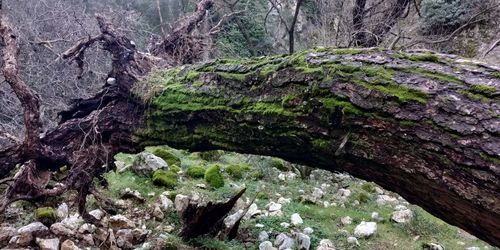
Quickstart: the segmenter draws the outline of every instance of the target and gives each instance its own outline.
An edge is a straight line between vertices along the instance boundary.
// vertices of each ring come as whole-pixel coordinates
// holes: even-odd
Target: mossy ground
[[[464,249],[471,246],[476,246],[486,249],[487,244],[479,240],[462,236],[455,227],[449,225],[414,205],[407,205],[414,213],[415,217],[410,224],[397,224],[389,220],[395,207],[390,205],[378,205],[377,200],[376,184],[362,181],[346,175],[339,175],[321,170],[313,171],[311,179],[302,181],[299,177],[285,181],[280,181],[277,175],[287,173],[274,168],[275,158],[219,152],[209,160],[202,159],[202,153],[193,153],[167,148],[167,150],[181,159],[181,173],[174,193],[189,195],[195,193],[207,199],[214,200],[228,199],[243,187],[248,188],[243,199],[252,199],[257,195],[256,203],[261,210],[271,201],[276,202],[280,197],[291,198],[291,202],[283,205],[283,217],[260,217],[244,220],[240,228],[240,235],[248,235],[257,242],[258,235],[263,229],[269,233],[272,241],[277,234],[293,230],[283,228],[279,223],[290,222],[290,215],[298,212],[305,222],[298,229],[310,227],[314,230],[311,249],[315,249],[321,239],[331,239],[337,249],[422,249],[422,244],[431,242],[438,243],[448,249]],[[211,237],[200,237],[184,243],[176,235],[182,225],[180,218],[175,212],[165,213],[166,217],[162,222],[152,220],[147,223],[147,228],[153,230],[151,238],[167,235],[173,244],[209,249],[258,249],[258,243],[246,247],[243,241],[246,237],[239,237],[232,241],[220,241]],[[137,176],[130,172],[110,173],[105,176],[109,182],[109,189],[105,189],[106,194],[117,199],[120,191],[127,187],[138,191],[147,198],[147,202],[135,205],[147,211],[148,205],[157,200],[159,194],[168,189],[154,185],[150,179]],[[218,165],[226,183],[221,189],[202,189],[196,184],[207,184],[204,179],[191,178],[186,173],[188,168],[195,166],[206,168],[214,165]],[[381,219],[378,223],[378,233],[369,239],[359,239],[360,246],[349,245],[346,240],[354,231],[354,227],[362,221],[371,221],[371,212],[378,212]],[[300,195],[310,196],[314,188],[321,187],[322,183],[332,185],[323,189],[326,193],[319,204],[303,203]],[[245,173],[259,172],[261,177],[255,178],[250,174],[243,174],[241,179],[227,171],[232,165],[245,165]],[[352,192],[342,206],[338,194],[338,188],[347,188]],[[159,229],[158,225],[174,225],[175,229],[170,235]],[[339,219],[348,215],[354,220],[351,225],[343,226]],[[323,207],[323,200],[337,206]],[[388,195],[399,197],[391,192],[383,191]],[[263,224],[264,228],[255,228],[258,223]],[[121,155],[120,159],[128,159]],[[146,195],[154,192],[153,196]],[[489,245],[489,249],[495,249]]]

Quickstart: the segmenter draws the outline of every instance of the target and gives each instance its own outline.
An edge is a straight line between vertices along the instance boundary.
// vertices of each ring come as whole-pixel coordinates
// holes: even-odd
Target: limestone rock
[[[399,201],[395,198],[387,195],[378,195],[377,200],[376,199],[377,204],[382,205],[393,204],[397,204],[398,202]]]
[[[341,222],[344,226],[352,224],[352,218],[350,216],[346,216],[341,218]]]
[[[278,250],[293,249],[294,245],[294,240],[285,234],[284,233],[280,233],[276,238],[274,242],[274,245],[278,247]]]
[[[65,224],[61,223],[55,223],[51,225],[50,230],[53,233],[58,236],[63,236],[70,237],[76,234],[75,230],[72,229],[67,227]]]
[[[166,168],[168,167],[168,165],[163,159],[152,154],[147,152],[143,152],[139,154],[138,154],[134,161],[132,165],[132,169],[136,174],[151,177],[156,170]]]
[[[98,220],[102,220],[104,218],[105,214],[105,212],[100,209],[96,209],[91,211],[88,213]]]
[[[391,218],[394,221],[398,223],[406,223],[410,222],[413,217],[413,212],[409,209],[404,209],[402,210],[394,211]]]
[[[180,194],[177,194],[175,198],[174,204],[175,202],[175,208],[178,213],[182,214],[188,206],[189,205],[190,199],[188,196]]]
[[[265,241],[259,244],[259,250],[277,250],[277,248],[273,247],[272,243],[269,241]]]
[[[126,217],[122,215],[114,215],[116,216],[111,216],[109,219],[109,224],[112,229],[116,231],[119,229],[130,229],[135,228],[135,223]]]
[[[17,231],[15,228],[11,227],[0,227],[0,245],[2,245],[8,242],[9,239],[15,235]]]
[[[63,203],[59,205],[57,209],[57,215],[59,218],[60,219],[64,219],[68,217],[69,213],[69,208],[67,204],[65,203]]]
[[[376,222],[367,222],[363,221],[358,225],[356,226],[354,232],[354,236],[359,238],[362,237],[369,237],[376,233],[377,229],[377,225]]]
[[[446,249],[442,246],[438,244],[434,243],[428,243],[424,245],[424,249],[433,250],[444,250]]]
[[[304,227],[303,233],[307,235],[312,235],[314,231],[311,227],[306,227],[305,229]]]
[[[49,230],[48,229],[48,228],[40,222],[34,222],[30,224],[29,224],[18,229],[17,232],[19,234],[27,233],[32,234],[37,234],[42,233]]]
[[[58,238],[49,239],[45,239],[37,238],[36,241],[37,245],[39,246],[40,250],[59,250],[59,244],[60,242]]]
[[[61,246],[60,250],[80,250],[80,248],[72,241],[68,239],[64,241],[61,245]]]
[[[10,239],[9,244],[9,245],[13,245],[19,247],[24,247],[30,245],[34,238],[32,234],[27,232],[20,234],[15,236]]]
[[[335,250],[334,246],[331,240],[327,239],[322,239],[322,241],[321,239],[317,248],[317,250]]]
[[[259,237],[258,237],[260,242],[264,242],[269,240],[269,236],[267,232],[266,231],[262,231],[259,233]]]
[[[303,220],[299,214],[297,213],[295,213],[291,215],[291,222],[294,226],[295,225],[303,224]]]
[[[245,219],[248,219],[256,216],[262,213],[262,211],[258,209],[258,206],[254,203],[252,203],[249,208],[246,214],[245,215]]]
[[[174,204],[172,200],[168,198],[165,194],[162,194],[159,196],[160,200],[161,208],[164,212],[168,212],[169,211],[173,208]]]
[[[357,245],[359,245],[358,239],[355,237],[354,237],[351,236],[347,238],[347,242],[350,244]]]
[[[311,245],[311,240],[309,236],[305,234],[301,233],[297,233],[296,236],[298,245],[298,249],[301,250],[309,250]]]

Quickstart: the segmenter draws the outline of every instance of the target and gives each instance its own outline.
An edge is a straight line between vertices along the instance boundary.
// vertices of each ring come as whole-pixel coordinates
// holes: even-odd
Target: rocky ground
[[[117,171],[106,174],[108,187],[99,189],[104,198],[88,197],[88,204],[92,216],[100,222],[99,226],[86,223],[76,212],[75,193],[34,204],[20,202],[13,204],[0,218],[0,247],[7,249],[238,249],[322,249],[465,249],[469,250],[496,249],[461,230],[447,224],[414,205],[410,204],[396,194],[385,190],[374,184],[354,178],[346,174],[315,170],[308,174],[308,168],[287,163],[275,158],[245,155],[217,151],[201,153],[190,153],[169,148],[150,148],[138,155],[117,155]],[[180,215],[189,203],[204,204],[208,201],[226,200],[245,187],[247,190],[223,223],[230,227],[238,217],[243,216],[237,237],[231,241],[220,240],[215,236],[204,236],[184,241],[177,236],[183,225]],[[63,170],[55,177],[64,178]]]

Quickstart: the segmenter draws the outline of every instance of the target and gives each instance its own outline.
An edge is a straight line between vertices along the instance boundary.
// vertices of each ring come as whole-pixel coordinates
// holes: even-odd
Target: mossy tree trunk
[[[196,150],[222,149],[246,153],[275,156],[297,163],[333,171],[345,171],[357,177],[374,182],[389,190],[395,191],[405,198],[450,223],[458,226],[495,245],[500,245],[500,182],[500,73],[498,68],[450,56],[427,53],[403,53],[371,49],[359,50],[343,49],[339,50],[321,49],[286,56],[265,57],[243,60],[224,60],[154,72],[137,87],[135,95],[144,96],[148,106],[142,127],[135,131],[134,140],[142,146],[165,144],[175,147]]]

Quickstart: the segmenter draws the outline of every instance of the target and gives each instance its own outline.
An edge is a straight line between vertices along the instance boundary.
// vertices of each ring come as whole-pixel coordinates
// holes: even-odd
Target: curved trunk
[[[469,62],[452,56],[427,53],[402,53],[375,49],[355,50],[320,49],[287,56],[264,57],[245,60],[222,60],[152,73],[135,91],[137,95],[145,97],[148,106],[143,126],[135,132],[134,140],[143,146],[165,144],[176,147],[198,150],[221,149],[247,153],[277,156],[290,161],[333,171],[345,171],[355,176],[378,183],[385,188],[396,192],[405,198],[450,223],[458,226],[495,245],[500,245],[500,187],[499,183],[500,167],[500,73],[498,68],[474,62]]]

